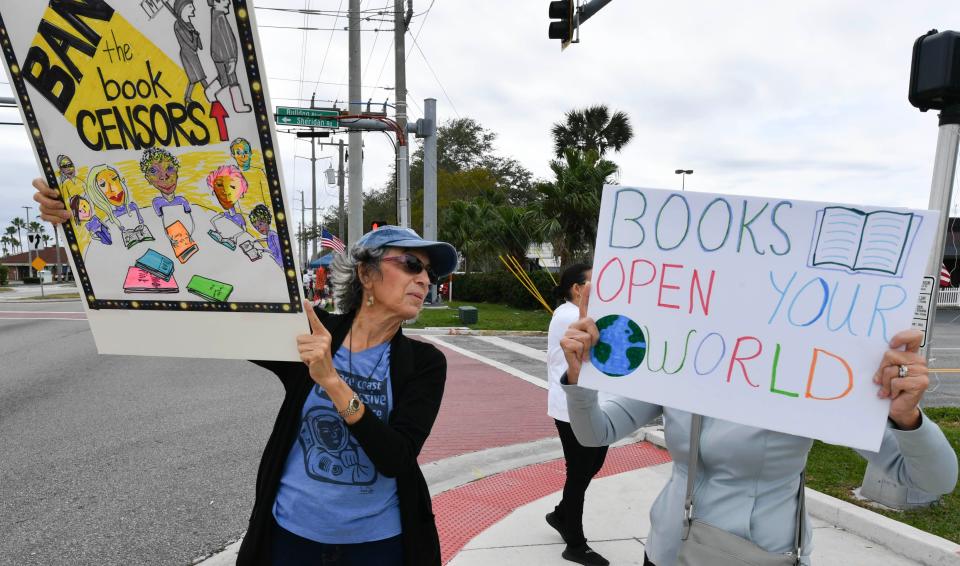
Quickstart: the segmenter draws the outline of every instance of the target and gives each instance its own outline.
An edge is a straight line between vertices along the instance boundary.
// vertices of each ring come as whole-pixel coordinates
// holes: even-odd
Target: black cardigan
[[[430,432],[440,407],[446,376],[446,358],[434,345],[409,339],[399,330],[391,340],[390,373],[394,405],[387,422],[383,422],[371,411],[365,411],[361,419],[348,428],[381,474],[396,478],[401,519],[405,566],[439,566],[441,562],[439,539],[427,485],[416,459]],[[298,362],[254,361],[259,365],[276,373],[285,387],[285,397],[261,460],[257,477],[255,502],[247,532],[241,545],[237,561],[238,566],[269,566],[273,520],[272,511],[286,459],[298,435],[304,402],[315,384],[304,364]],[[351,326],[354,314],[331,315],[322,310],[315,310],[332,337],[332,352],[338,350]]]

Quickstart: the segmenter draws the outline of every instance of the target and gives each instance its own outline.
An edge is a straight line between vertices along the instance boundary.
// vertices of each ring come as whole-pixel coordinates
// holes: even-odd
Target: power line
[[[315,92],[323,73],[328,54],[329,54],[332,41],[334,35],[332,31],[331,32],[328,40],[328,44],[323,57],[320,70],[318,74],[318,77],[313,90]],[[338,8],[338,13],[342,7],[343,0],[340,0]],[[334,26],[339,19],[339,15],[338,17],[334,22]]]
[[[293,26],[267,25],[258,25],[258,28],[279,29],[310,31],[329,31],[333,32],[340,31],[349,31],[348,27],[340,28],[325,28],[315,27]],[[360,32],[369,32],[373,33],[386,32],[392,32],[394,29],[387,29],[375,28],[373,29],[361,29]],[[382,20],[386,23],[393,23],[387,20]]]
[[[445,96],[447,101],[451,106],[458,118],[461,117],[455,106],[451,98],[447,92],[443,84],[440,80],[437,74],[433,69],[416,39],[415,37],[413,40],[414,45],[419,52],[424,62],[427,66],[437,83],[440,87]]]

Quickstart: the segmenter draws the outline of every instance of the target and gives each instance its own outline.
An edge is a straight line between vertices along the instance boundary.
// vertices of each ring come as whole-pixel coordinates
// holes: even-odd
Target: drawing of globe
[[[643,331],[633,320],[621,315],[609,315],[601,318],[596,322],[599,332],[599,340],[592,350],[591,359],[594,366],[606,375],[613,377],[618,377],[626,375],[636,370],[645,357],[647,344]]]

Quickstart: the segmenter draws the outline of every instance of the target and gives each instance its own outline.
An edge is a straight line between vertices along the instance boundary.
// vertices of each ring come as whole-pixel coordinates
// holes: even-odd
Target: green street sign
[[[337,128],[339,125],[338,119],[339,111],[335,109],[317,109],[290,107],[282,107],[277,107],[276,122],[279,125],[285,125],[330,128]]]

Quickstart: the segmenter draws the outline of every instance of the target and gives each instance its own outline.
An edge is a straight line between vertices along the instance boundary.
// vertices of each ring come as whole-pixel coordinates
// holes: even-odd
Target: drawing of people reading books
[[[265,171],[258,167],[252,166],[252,150],[249,141],[241,137],[236,139],[232,142],[230,147],[231,155],[234,159],[238,168],[242,171],[251,189],[255,189],[253,196],[266,204],[270,204],[270,190]]]
[[[215,241],[233,251],[238,245],[237,238],[246,231],[246,222],[239,208],[239,201],[246,193],[248,189],[248,184],[241,171],[236,166],[221,166],[207,176],[207,184],[213,192],[224,211],[211,219],[212,229],[208,231],[208,235]]]
[[[92,239],[100,242],[105,245],[112,245],[112,236],[110,232],[109,227],[105,224],[94,214],[91,206],[87,199],[78,195],[71,196],[68,203],[74,219],[84,227],[89,233]]]
[[[279,237],[276,231],[269,229],[272,221],[272,215],[268,208],[262,204],[257,204],[249,214],[249,221],[259,233],[266,237],[256,240],[270,255],[279,266],[283,266],[282,250]],[[252,249],[252,243],[249,250],[244,246],[245,242],[240,246],[252,261],[260,258],[261,252],[259,249]]]
[[[191,236],[195,226],[190,204],[184,197],[176,194],[180,165],[177,159],[167,150],[160,148],[149,148],[144,152],[140,162],[140,168],[147,182],[159,191],[160,195],[154,198],[152,202],[153,210],[162,221],[174,252],[180,262],[184,263],[200,249]],[[184,222],[189,223],[189,230]]]
[[[143,218],[136,203],[128,197],[128,191],[124,180],[116,169],[107,165],[98,165],[91,168],[87,178],[86,187],[87,198],[95,208],[106,215],[107,222],[117,225],[120,230],[123,244],[128,249],[139,243],[155,240],[149,229],[144,223]]]
[[[81,195],[84,193],[84,184],[82,180],[77,177],[77,170],[71,158],[65,155],[59,155],[57,159],[58,171],[58,183],[64,198],[69,200],[70,196]]]

